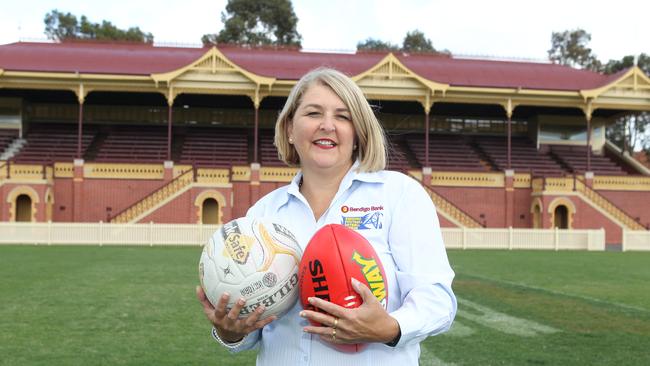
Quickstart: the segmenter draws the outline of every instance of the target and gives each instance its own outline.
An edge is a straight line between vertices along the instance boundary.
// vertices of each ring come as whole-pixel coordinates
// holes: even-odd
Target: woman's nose
[[[334,117],[326,114],[320,124],[319,128],[324,131],[328,132],[332,132],[336,130],[335,124],[334,121]]]

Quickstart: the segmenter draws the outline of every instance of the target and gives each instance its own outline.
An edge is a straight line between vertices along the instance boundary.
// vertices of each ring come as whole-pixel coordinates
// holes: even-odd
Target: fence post
[[[511,250],[513,249],[513,230],[512,226],[509,226],[508,231],[509,238],[508,239],[508,249]]]
[[[149,242],[151,248],[153,245],[153,221],[150,221],[149,226]]]
[[[627,230],[626,228],[622,228],[622,232],[621,247],[622,252],[625,252],[626,250],[626,238]]]
[[[48,237],[47,244],[48,246],[52,244],[52,221],[50,220],[48,220]]]
[[[462,249],[465,250],[467,245],[466,241],[467,241],[466,227],[464,225],[462,228]]]
[[[558,251],[559,249],[559,229],[556,227],[555,226],[554,237],[555,251]]]
[[[103,222],[104,221],[100,220],[99,225],[99,246],[102,247],[103,245]]]
[[[202,225],[203,227],[202,219],[200,223],[199,221],[198,230],[198,238],[197,242],[200,247],[202,244],[202,232],[203,230]]]

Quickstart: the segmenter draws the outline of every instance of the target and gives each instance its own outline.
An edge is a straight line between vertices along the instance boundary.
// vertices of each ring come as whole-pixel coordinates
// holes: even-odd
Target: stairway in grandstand
[[[606,198],[598,193],[594,190],[586,186],[582,177],[577,177],[576,182],[576,189],[582,196],[585,201],[601,212],[610,217],[613,221],[617,222],[622,226],[628,229],[635,230],[645,230],[645,227],[640,224],[633,218],[619,208]]]
[[[48,124],[47,123],[30,125],[30,129],[25,135],[26,143],[16,154],[12,159],[17,163],[25,163],[48,164],[61,161],[70,162],[76,157],[78,146],[78,137],[77,126],[73,124]],[[85,128],[81,137],[81,149],[82,157],[95,136],[96,132],[94,128],[89,126]]]
[[[111,219],[111,223],[135,223],[153,212],[163,205],[169,202],[189,189],[194,181],[194,170],[190,169],[172,180],[163,186],[133,204],[119,213]]]
[[[421,182],[423,187],[430,197],[436,207],[437,212],[459,227],[476,228],[482,228],[483,226],[468,214],[463,211],[455,205],[434,191],[433,188]],[[414,179],[419,180],[418,176],[411,175]]]

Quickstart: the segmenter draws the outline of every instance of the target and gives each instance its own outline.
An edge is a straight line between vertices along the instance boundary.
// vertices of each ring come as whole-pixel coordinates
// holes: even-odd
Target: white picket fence
[[[202,246],[220,226],[216,225],[174,224],[121,224],[93,223],[18,223],[0,222],[0,244],[63,245],[129,245],[152,246]],[[442,232],[446,247],[450,249],[501,249],[580,250],[601,251],[605,249],[605,230],[551,230],[529,229],[487,229],[443,228]],[[628,238],[625,242],[625,250],[650,250],[650,232],[626,231]]]
[[[627,230],[623,229],[623,234],[622,251],[650,251],[650,231],[639,231]]]
[[[0,244],[66,245],[129,245],[152,246],[196,246],[203,245],[221,225],[169,224],[121,224],[93,223],[13,223],[1,222],[0,227]]]
[[[595,230],[569,230],[547,229],[516,229],[512,228],[482,229],[456,228],[445,228],[442,230],[445,243],[447,249],[504,249],[511,250],[515,249],[538,250],[578,250],[601,251],[605,250],[605,233],[603,229]]]

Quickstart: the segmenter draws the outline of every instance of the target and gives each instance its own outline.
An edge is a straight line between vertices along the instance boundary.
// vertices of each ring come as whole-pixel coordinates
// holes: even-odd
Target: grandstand
[[[220,223],[245,214],[248,207],[268,191],[289,182],[296,169],[286,167],[278,158],[273,142],[275,119],[292,86],[306,71],[325,64],[349,74],[367,95],[387,133],[389,169],[401,171],[421,181],[436,202],[442,225],[447,227],[606,228],[608,243],[620,243],[623,230],[647,230],[650,226],[650,213],[637,207],[650,205],[650,170],[606,141],[603,130],[622,114],[650,110],[650,79],[636,66],[611,76],[544,63],[457,59],[446,55],[376,53],[335,54],[283,49],[226,47],[197,49],[92,42],[18,43],[0,46],[0,107],[0,119],[13,122],[0,124],[0,221]]]

